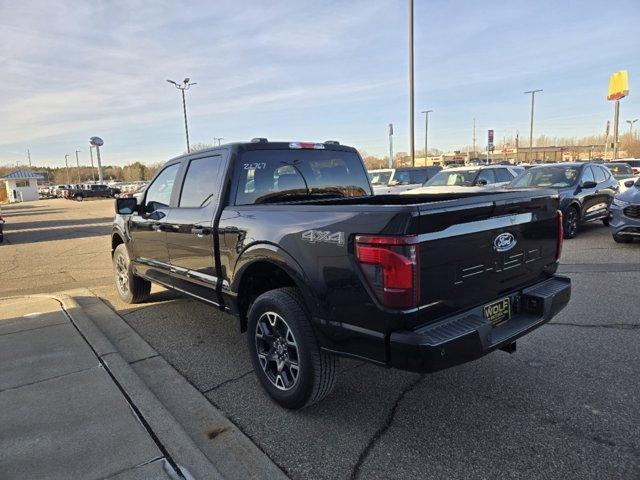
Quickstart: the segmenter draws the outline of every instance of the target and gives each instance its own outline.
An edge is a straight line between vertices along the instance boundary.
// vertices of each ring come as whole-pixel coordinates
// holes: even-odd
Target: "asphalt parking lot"
[[[518,341],[518,350],[513,356],[499,351],[472,363],[424,376],[342,359],[338,385],[323,403],[297,413],[280,409],[265,396],[252,372],[244,340],[234,319],[209,307],[154,286],[151,302],[131,307],[118,301],[112,284],[108,237],[114,202],[105,199],[80,203],[65,200],[48,200],[3,208],[6,244],[0,245],[0,296],[88,287],[114,309],[170,363],[224,413],[292,478],[448,478],[604,479],[608,478],[640,478],[640,321],[638,289],[640,282],[640,244],[623,245],[614,243],[607,229],[600,224],[587,225],[576,239],[565,242],[561,270],[574,280],[571,304],[549,324]]]

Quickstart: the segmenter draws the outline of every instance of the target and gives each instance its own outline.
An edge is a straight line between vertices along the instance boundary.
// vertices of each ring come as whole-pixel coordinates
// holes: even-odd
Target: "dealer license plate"
[[[511,317],[510,297],[507,297],[485,305],[483,309],[484,318],[488,320],[494,327],[510,319]]]

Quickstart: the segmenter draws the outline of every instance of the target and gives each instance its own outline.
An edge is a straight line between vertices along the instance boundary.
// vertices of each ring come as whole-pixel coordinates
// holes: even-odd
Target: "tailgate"
[[[433,204],[420,206],[420,303],[423,307],[419,316],[422,323],[430,321],[499,299],[508,291],[527,286],[549,277],[557,269],[556,254],[558,237],[557,196],[553,192],[507,191],[484,196],[447,202],[448,207],[435,209]]]

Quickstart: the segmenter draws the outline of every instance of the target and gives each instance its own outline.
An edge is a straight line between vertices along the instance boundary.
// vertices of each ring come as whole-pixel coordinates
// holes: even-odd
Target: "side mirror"
[[[628,188],[630,188],[634,186],[635,182],[635,180],[628,180],[624,182],[624,186]]]
[[[116,199],[116,211],[118,214],[125,215],[133,214],[137,210],[138,200],[133,197],[129,197],[125,198],[120,198]]]
[[[584,181],[581,185],[582,188],[587,189],[595,188],[597,185],[598,184],[594,181]]]
[[[388,185],[391,186],[396,186],[400,183],[396,180],[392,180],[390,181],[389,181]]]
[[[486,186],[488,183],[489,182],[485,179],[479,179],[476,183],[477,185],[482,186]]]

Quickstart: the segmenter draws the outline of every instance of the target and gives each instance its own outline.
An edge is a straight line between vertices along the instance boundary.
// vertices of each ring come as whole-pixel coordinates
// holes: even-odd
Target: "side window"
[[[496,179],[498,183],[501,182],[507,182],[512,181],[513,177],[507,168],[499,168],[495,169]]]
[[[151,212],[163,207],[168,207],[170,202],[172,191],[176,176],[178,172],[180,164],[176,163],[165,168],[155,179],[149,186],[147,189],[145,211]]]
[[[222,157],[218,155],[213,157],[191,160],[189,164],[183,184],[179,204],[179,208],[198,208],[206,205],[216,198],[219,191],[221,182],[219,176],[222,163]]]
[[[493,169],[485,169],[481,170],[476,180],[476,184],[480,184],[481,180],[485,180],[487,185],[488,184],[492,184],[497,182],[496,181],[493,171]]]
[[[604,169],[599,166],[591,166],[594,171],[595,177],[595,181],[598,183],[604,182],[607,179]]]
[[[394,179],[397,183],[399,185],[407,185],[411,183],[411,175],[409,171],[400,171],[396,170],[394,177]]]
[[[588,165],[584,167],[581,179],[581,183],[583,183],[587,181],[591,181],[595,182],[595,179],[591,169]]]

